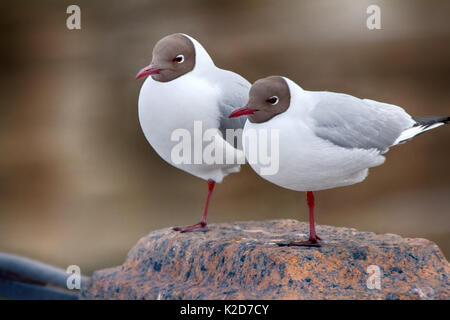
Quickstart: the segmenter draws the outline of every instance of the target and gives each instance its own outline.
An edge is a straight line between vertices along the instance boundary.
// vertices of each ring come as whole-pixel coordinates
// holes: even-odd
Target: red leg
[[[208,193],[204,210],[202,218],[200,222],[196,224],[188,226],[180,227],[174,227],[173,230],[176,231],[180,231],[181,233],[188,232],[202,231],[204,232],[208,230],[206,221],[207,217],[209,204],[211,195],[213,191],[215,185],[215,181],[211,180],[207,180],[208,186]]]
[[[292,241],[287,244],[287,246],[308,246],[319,247],[321,246],[319,242],[321,238],[317,236],[315,228],[314,213],[314,197],[313,192],[309,191],[307,193],[307,202],[309,209],[309,217],[310,233],[309,240],[305,241]]]
[[[318,236],[317,235],[315,230],[314,211],[315,200],[314,197],[313,192],[309,191],[307,193],[307,201],[309,209],[309,213],[310,233],[310,239],[308,240],[316,240],[314,241],[321,240],[322,239]]]

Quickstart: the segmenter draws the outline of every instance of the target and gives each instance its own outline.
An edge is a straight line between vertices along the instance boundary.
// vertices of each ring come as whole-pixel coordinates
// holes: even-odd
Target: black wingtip
[[[413,117],[413,120],[416,121],[417,125],[420,125],[428,127],[436,123],[443,123],[448,124],[450,121],[450,117],[431,116],[427,116],[425,117]]]

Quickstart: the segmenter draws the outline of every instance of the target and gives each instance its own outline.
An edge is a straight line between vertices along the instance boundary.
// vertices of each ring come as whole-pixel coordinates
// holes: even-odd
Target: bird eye
[[[277,96],[273,96],[269,98],[266,101],[271,104],[274,105],[275,105],[279,102],[279,98]]]
[[[172,60],[175,62],[179,63],[183,63],[184,61],[184,55],[181,54],[177,56]]]

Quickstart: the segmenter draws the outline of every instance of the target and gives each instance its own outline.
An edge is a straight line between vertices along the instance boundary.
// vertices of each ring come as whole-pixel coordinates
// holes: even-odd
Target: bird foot
[[[308,241],[292,241],[285,243],[278,243],[278,246],[289,246],[287,247],[296,246],[315,247],[321,247],[321,245],[318,240],[322,240],[319,237],[315,237],[317,238],[306,240]]]
[[[190,232],[204,232],[208,231],[208,228],[206,223],[204,222],[200,222],[198,223],[193,225],[181,227],[175,227],[171,230],[178,231],[181,233]]]

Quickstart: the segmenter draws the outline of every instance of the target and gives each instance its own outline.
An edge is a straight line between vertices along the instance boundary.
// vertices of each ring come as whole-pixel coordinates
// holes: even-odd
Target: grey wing
[[[315,123],[314,130],[316,135],[337,145],[346,148],[378,149],[380,153],[385,153],[389,149],[404,130],[410,127],[413,122],[411,118],[402,108],[392,105],[378,102],[366,99],[363,100],[349,95],[329,92],[314,92],[317,103],[311,115]]]
[[[226,134],[226,129],[243,129],[245,123],[248,117],[244,116],[230,119],[228,116],[236,109],[245,106],[248,100],[248,95],[251,85],[248,81],[239,75],[230,71],[220,70],[221,74],[219,79],[222,90],[222,94],[219,103],[220,118],[219,121],[219,129],[225,140]],[[243,149],[240,139],[235,138],[233,144],[235,148]]]

